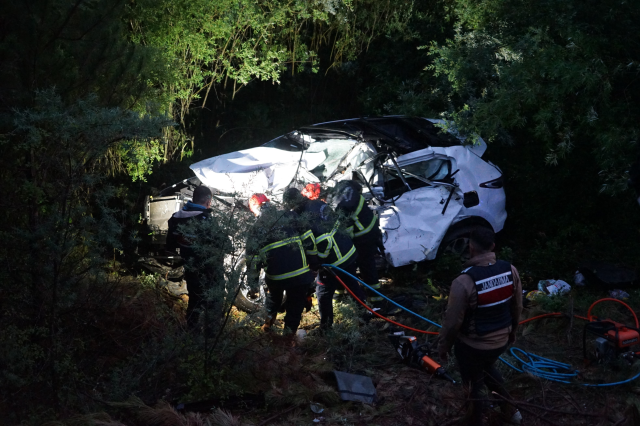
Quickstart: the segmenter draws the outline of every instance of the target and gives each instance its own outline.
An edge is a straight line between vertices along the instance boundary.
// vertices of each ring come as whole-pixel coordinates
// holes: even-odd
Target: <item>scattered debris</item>
[[[571,289],[570,285],[564,281],[560,280],[541,280],[538,284],[538,290],[545,292],[547,294],[555,295],[558,294],[564,294],[568,293]]]
[[[535,290],[528,292],[525,297],[525,300],[529,302],[532,306],[538,303],[541,299],[542,298],[546,297],[546,293],[544,291],[538,290]]]
[[[576,271],[574,275],[574,284],[578,286],[584,286],[586,283],[586,279],[583,274],[579,271]]]
[[[156,282],[160,287],[166,289],[170,294],[179,298],[184,295],[188,295],[187,284],[186,286],[186,281],[182,280],[180,282],[176,282],[170,281],[161,278]]]
[[[609,292],[610,297],[621,300],[625,300],[629,298],[630,297],[629,293],[619,289],[614,289]]]
[[[311,411],[317,414],[321,414],[324,410],[324,409],[322,406],[322,405],[315,403],[311,403],[310,406]]]
[[[358,401],[370,404],[374,403],[376,399],[376,390],[370,377],[334,371],[340,396],[343,401]]]

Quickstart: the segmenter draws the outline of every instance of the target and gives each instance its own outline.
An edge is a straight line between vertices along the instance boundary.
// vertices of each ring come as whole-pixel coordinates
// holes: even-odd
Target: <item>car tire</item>
[[[235,299],[234,304],[236,308],[242,311],[250,314],[259,311],[264,305],[264,296],[260,296],[257,298],[253,298],[249,297],[241,291],[238,294]]]
[[[438,257],[449,254],[450,255],[458,256],[463,263],[470,259],[469,246],[469,238],[470,234],[474,229],[486,227],[487,226],[477,225],[467,225],[451,228],[448,230],[439,247],[438,253]]]
[[[264,306],[267,295],[266,285],[264,281],[264,271],[261,274],[258,291],[252,293],[247,285],[246,267],[246,258],[243,256],[236,267],[243,271],[243,281],[242,286],[234,301],[236,308],[242,311],[250,314],[258,311]]]

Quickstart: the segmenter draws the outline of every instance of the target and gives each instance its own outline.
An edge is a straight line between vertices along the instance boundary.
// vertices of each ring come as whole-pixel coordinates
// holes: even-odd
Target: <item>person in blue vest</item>
[[[463,384],[470,389],[471,408],[469,425],[483,425],[482,401],[478,401],[485,383],[490,390],[508,398],[509,396],[503,385],[503,379],[494,364],[510,344],[514,343],[522,309],[522,285],[516,268],[508,262],[497,259],[493,252],[495,235],[492,229],[478,226],[470,234],[469,247],[471,258],[464,266],[462,273],[452,283],[443,325],[439,335],[438,351],[441,361],[446,362],[452,347],[460,372]],[[519,414],[513,407],[503,404],[501,407],[508,420],[517,421]]]
[[[308,290],[313,284],[314,277],[310,269],[310,263],[318,263],[315,259],[317,252],[313,232],[309,229],[301,229],[297,213],[280,211],[270,204],[270,200],[263,194],[253,194],[249,201],[249,208],[258,219],[249,233],[246,252],[251,266],[248,278],[253,286],[257,285],[260,270],[264,268],[266,285],[269,291],[266,302],[267,317],[262,327],[262,331],[269,331],[274,324],[286,292],[284,328],[292,333],[296,333],[302,317]]]
[[[358,254],[356,262],[362,281],[379,291],[381,287],[377,270],[375,257],[378,253],[384,255],[384,248],[377,214],[371,210],[362,194],[362,185],[354,180],[339,181],[333,191],[331,204],[336,210],[343,213],[350,222],[347,226]],[[382,297],[367,289],[369,305],[376,310],[381,310],[385,305]]]
[[[172,215],[168,222],[167,243],[167,250],[174,250],[179,249],[181,258],[185,261],[185,278],[189,295],[188,305],[186,315],[187,325],[192,329],[199,323],[200,314],[203,309],[210,311],[213,307],[212,302],[206,303],[204,296],[205,289],[213,286],[224,287],[224,256],[231,251],[231,244],[228,236],[216,234],[215,232],[207,232],[196,235],[186,235],[184,229],[187,224],[196,223],[203,225],[202,231],[206,230],[207,223],[213,220],[211,206],[213,196],[211,190],[203,185],[194,189],[191,201],[188,201],[182,209]],[[206,245],[215,249],[217,256],[205,259],[202,255],[203,251],[196,248],[194,244]]]
[[[347,231],[341,224],[337,216],[327,204],[316,196],[320,192],[318,188],[312,188],[308,186],[301,192],[295,188],[290,188],[284,193],[283,200],[286,206],[299,215],[302,222],[308,225],[313,232],[317,248],[318,264],[316,268],[321,264],[328,264],[338,267],[352,275],[355,275],[357,254],[356,249]],[[321,327],[325,329],[331,327],[333,323],[333,297],[336,290],[343,287],[335,277],[330,272],[320,267],[316,280],[316,294],[321,322]],[[333,272],[337,274],[355,295],[359,299],[364,303],[366,295],[359,283],[348,275],[334,269]],[[306,198],[310,195],[313,199]]]

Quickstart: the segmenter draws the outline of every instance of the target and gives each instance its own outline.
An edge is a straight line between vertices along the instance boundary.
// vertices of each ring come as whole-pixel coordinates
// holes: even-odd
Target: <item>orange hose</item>
[[[334,277],[338,280],[354,299],[356,300],[370,312],[379,317],[393,324],[412,331],[425,334],[433,335],[437,335],[440,333],[436,332],[426,331],[413,328],[399,323],[387,318],[371,309],[356,296],[341,279],[338,275],[334,273]]]
[[[439,332],[433,332],[416,329],[396,322],[378,313],[370,308],[355,295],[341,279],[337,274],[333,273],[335,277],[343,286],[347,290],[351,296],[370,312],[388,322],[406,329],[425,334],[434,335],[439,335]],[[636,324],[636,328],[640,328],[636,314],[629,305],[617,299],[609,298],[604,298],[598,300],[591,305],[588,311],[588,317],[578,316],[580,315],[572,315],[576,318],[591,322],[594,318],[591,314],[592,308],[597,304],[604,301],[613,301],[624,305],[632,314]],[[559,312],[549,313],[536,316],[519,322],[519,326],[531,321],[547,317],[560,317],[565,315]]]
[[[521,325],[528,322],[538,319],[546,317],[556,317],[565,316],[565,314],[558,312],[554,313],[549,313],[540,315],[524,320],[518,323]],[[589,318],[580,316],[578,315],[574,315],[574,317],[580,319],[588,321],[590,321]]]
[[[556,313],[549,313],[540,315],[524,320],[518,323],[521,325],[534,320],[546,317],[554,316],[555,317],[559,316],[563,316],[563,314],[558,312]]]
[[[591,315],[591,312],[594,306],[601,302],[606,301],[610,301],[619,303],[625,306],[632,314],[634,318],[636,328],[640,328],[639,322],[637,317],[635,313],[629,305],[622,301],[617,299],[611,298],[602,298],[604,299],[600,299],[595,302],[590,306],[587,314],[589,321],[593,321],[594,316]]]

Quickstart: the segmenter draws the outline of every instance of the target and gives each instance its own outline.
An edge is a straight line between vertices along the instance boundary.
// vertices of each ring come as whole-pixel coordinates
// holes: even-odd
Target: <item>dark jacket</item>
[[[200,205],[189,202],[181,210],[173,214],[168,222],[167,245],[167,249],[171,250],[180,249],[180,254],[183,259],[188,260],[192,258],[198,258],[197,253],[193,247],[195,241],[201,242],[207,245],[211,245],[219,250],[219,262],[217,258],[215,263],[222,267],[222,262],[224,258],[224,254],[231,251],[231,244],[228,236],[222,234],[214,235],[210,233],[195,235],[189,235],[184,233],[183,227],[193,221],[208,221],[212,220],[212,210]]]
[[[330,264],[337,266],[346,266],[354,262],[357,256],[356,250],[352,240],[348,234],[348,232],[342,225],[338,217],[328,205],[323,200],[307,200],[295,210],[300,216],[301,222],[311,229],[314,235],[317,248],[318,262]]]
[[[310,229],[301,229],[298,215],[294,212],[281,212],[272,207],[262,214],[250,231],[247,246],[247,255],[251,263],[250,274],[250,280],[253,285],[258,278],[260,269],[264,269],[267,282],[279,282],[284,286],[308,285],[313,279],[310,269],[310,263],[318,263],[315,259],[317,252],[314,236]]]
[[[364,242],[377,244],[381,237],[381,232],[379,228],[379,222],[377,214],[369,208],[367,203],[362,194],[362,187],[359,183],[349,180],[340,182],[336,188],[337,195],[334,202],[337,211],[341,211],[348,217],[350,222],[346,224],[355,244],[364,243]]]

